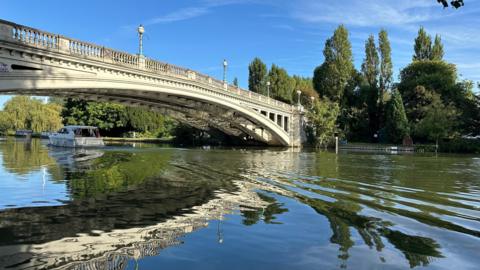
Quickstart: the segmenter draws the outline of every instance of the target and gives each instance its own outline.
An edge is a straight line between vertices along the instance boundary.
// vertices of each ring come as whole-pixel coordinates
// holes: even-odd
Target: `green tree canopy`
[[[391,56],[391,47],[390,42],[388,38],[388,34],[386,30],[382,29],[379,34],[379,42],[380,64],[380,74],[379,81],[380,97],[383,98],[383,93],[388,89],[390,89],[392,81],[393,71],[393,66]]]
[[[431,47],[432,45],[431,38],[427,33],[424,28],[425,27],[420,27],[418,34],[415,40],[414,51],[415,53],[413,57],[413,60],[421,61],[426,60],[430,60],[431,56]]]
[[[439,61],[443,60],[444,53],[442,41],[441,43],[441,37],[438,35],[436,35],[435,38],[431,53],[430,59],[435,61]]]
[[[281,68],[274,64],[273,64],[270,70],[268,75],[268,79],[271,84],[270,89],[270,96],[275,99],[285,102],[289,103],[293,103],[293,95],[295,83],[295,80],[290,77],[285,69]]]
[[[9,131],[14,131],[20,129],[26,129],[34,131],[32,132],[53,131],[58,130],[62,125],[62,119],[60,115],[61,107],[60,105],[53,103],[44,103],[40,100],[25,96],[15,96],[5,103],[3,111],[0,112],[0,126],[4,132]]]
[[[409,129],[409,125],[405,111],[401,95],[398,90],[394,90],[391,98],[387,105],[386,114],[386,120],[385,129],[388,140],[393,143],[398,143],[402,142],[403,138],[410,133]]]
[[[457,122],[458,113],[454,106],[450,104],[446,105],[442,102],[438,95],[435,95],[432,102],[426,109],[426,113],[425,117],[418,122],[415,127],[415,131],[416,133],[429,139],[436,142],[437,147],[438,145],[438,140],[444,138],[449,137],[454,135]]]
[[[365,78],[368,85],[373,88],[377,88],[378,79],[379,73],[379,58],[376,47],[375,43],[375,39],[373,35],[370,35],[368,39],[365,44],[365,57],[362,64],[362,73]]]
[[[338,103],[329,101],[328,99],[323,99],[321,98],[314,102],[314,105],[312,109],[308,111],[307,115],[308,119],[307,134],[310,142],[311,142],[317,147],[324,147],[331,146],[334,141],[334,136],[337,131],[336,123],[340,112],[340,108]]]
[[[258,58],[254,58],[254,60],[250,63],[249,68],[249,74],[248,85],[250,91],[262,94],[266,94],[266,89],[265,82],[267,74],[267,66]]]
[[[350,41],[348,31],[344,25],[340,25],[335,31],[333,36],[326,41],[324,50],[323,52],[325,60],[323,64],[315,69],[313,81],[315,88],[321,97],[327,97],[334,101],[338,101],[342,100],[345,90],[352,76],[354,68],[352,50]]]

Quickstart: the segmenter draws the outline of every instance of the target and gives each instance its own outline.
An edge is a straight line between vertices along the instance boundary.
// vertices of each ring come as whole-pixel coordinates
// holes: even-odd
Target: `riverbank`
[[[102,139],[106,142],[134,142],[153,143],[172,143],[174,139],[174,137],[160,138],[133,138],[115,137],[105,137]]]

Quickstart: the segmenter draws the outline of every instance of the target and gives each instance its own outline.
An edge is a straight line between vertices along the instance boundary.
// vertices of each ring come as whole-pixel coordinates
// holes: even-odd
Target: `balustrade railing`
[[[131,54],[110,49],[97,45],[72,39],[62,36],[54,34],[2,20],[0,20],[0,38],[10,40],[27,45],[69,54],[88,58],[92,58],[100,61],[117,64],[140,69],[159,74],[191,79],[201,83],[210,85],[216,89],[226,90],[231,93],[250,99],[264,102],[273,106],[289,109],[293,109],[294,107],[285,103],[276,101],[265,96],[230,85],[225,88],[224,82],[203,74],[170,64],[146,58]]]
[[[79,55],[96,57],[101,58],[103,57],[103,48],[100,46],[79,41],[68,39],[70,53]]]
[[[31,28],[19,25],[13,25],[11,33],[11,38],[17,41],[22,43],[39,47],[50,48],[54,49],[58,48],[58,35],[56,35],[41,31]]]

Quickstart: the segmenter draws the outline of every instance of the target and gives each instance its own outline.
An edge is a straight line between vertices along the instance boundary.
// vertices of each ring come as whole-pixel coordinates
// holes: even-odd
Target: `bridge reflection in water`
[[[475,199],[464,197],[480,187],[476,170],[466,170],[461,187],[457,183],[458,171],[477,166],[475,159],[463,160],[459,168],[458,161],[438,158],[436,170],[426,168],[431,165],[419,156],[415,165],[423,170],[421,174],[389,167],[392,160],[403,168],[409,168],[411,157],[375,155],[336,155],[277,150],[210,150],[192,149],[108,147],[104,150],[80,152],[46,148],[40,141],[34,140],[28,147],[23,140],[0,143],[4,169],[13,175],[24,176],[46,168],[49,182],[65,186],[69,198],[51,202],[52,206],[32,207],[36,204],[19,207],[12,206],[0,212],[0,268],[23,269],[28,267],[62,269],[126,269],[143,257],[161,255],[164,249],[174,246],[181,247],[192,232],[216,231],[201,241],[226,242],[221,246],[228,248],[231,240],[234,246],[247,245],[252,229],[262,224],[274,230],[263,230],[256,240],[261,242],[247,247],[258,252],[272,249],[281,254],[282,245],[286,245],[294,256],[306,256],[292,247],[302,248],[308,246],[326,248],[318,257],[328,266],[351,267],[366,259],[357,252],[362,249],[370,265],[390,267],[399,263],[408,267],[427,266],[439,261],[476,262],[469,249],[444,248],[452,237],[461,241],[460,247],[475,245],[480,237],[480,233],[475,227],[478,209],[474,207]],[[262,259],[293,266],[294,262],[273,253]],[[240,218],[241,227],[232,223],[224,230],[232,218]],[[437,185],[438,171],[442,171],[442,186]],[[212,248],[211,243],[203,242],[199,245]],[[417,189],[410,188],[413,180]],[[251,259],[261,254],[250,254]],[[414,177],[432,180],[420,181]],[[364,179],[360,181],[348,180],[356,178]]]

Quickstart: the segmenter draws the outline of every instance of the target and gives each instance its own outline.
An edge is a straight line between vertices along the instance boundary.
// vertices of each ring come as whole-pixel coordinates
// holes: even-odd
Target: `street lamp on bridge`
[[[140,24],[137,30],[139,35],[139,55],[142,56],[143,56],[143,35],[145,31],[145,30],[142,24]]]
[[[301,92],[300,90],[299,90],[295,91],[297,92],[298,98],[298,105],[300,108],[301,104],[300,100]]]
[[[227,84],[227,71],[228,63],[226,59],[224,59],[223,64],[223,80],[224,84]]]
[[[271,85],[270,81],[267,81],[266,86],[267,84],[267,97],[270,98],[270,85]]]

